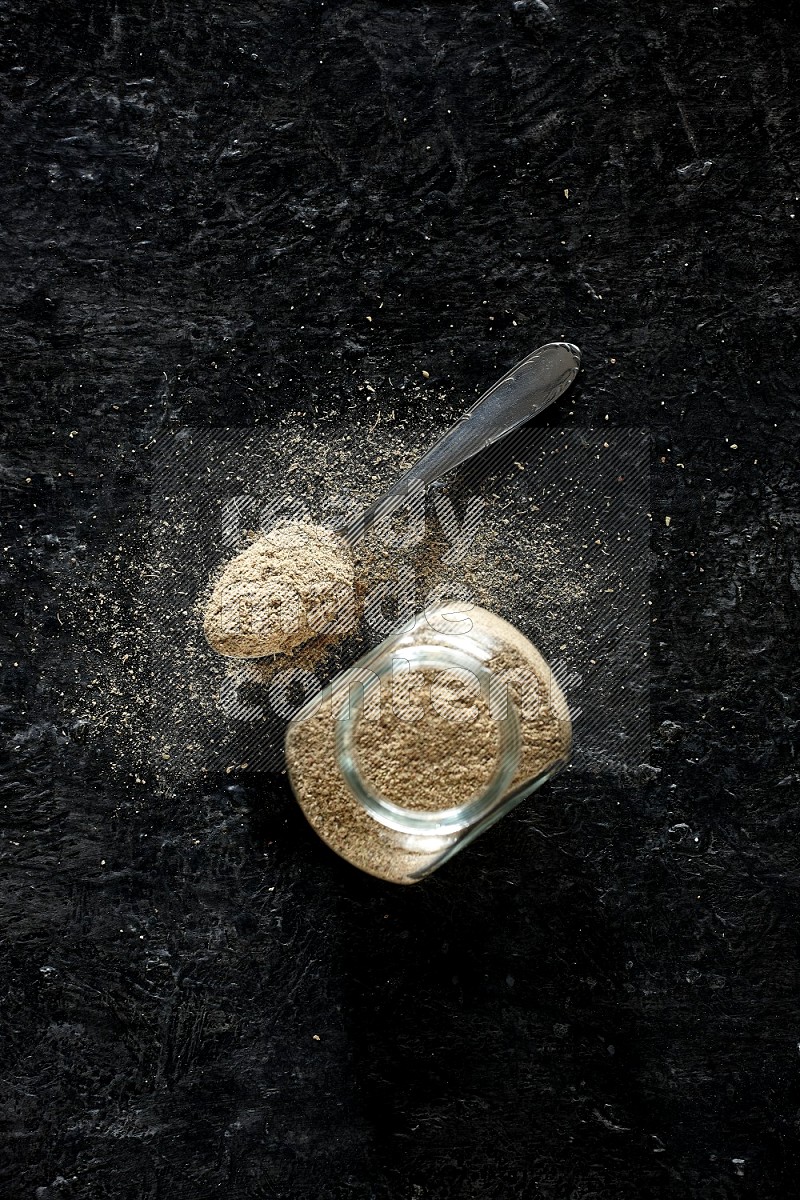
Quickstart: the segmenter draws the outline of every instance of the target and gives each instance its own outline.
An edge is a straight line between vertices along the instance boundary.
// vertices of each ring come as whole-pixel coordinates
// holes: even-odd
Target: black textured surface
[[[774,2],[398,4],[301,2],[28,5],[4,3],[3,357],[6,367],[4,584],[9,635],[2,658],[11,734],[4,771],[3,1194],[13,1199],[271,1197],[362,1200],[783,1198],[793,1193],[798,1165],[798,808],[790,707],[797,568],[789,568],[797,513],[791,431],[797,320],[797,18]],[[398,395],[424,368],[456,397],[491,379],[539,341],[564,335],[584,348],[583,381],[552,421],[645,425],[653,434],[653,777],[556,783],[559,813],[546,828],[509,818],[427,884],[403,891],[360,877],[313,842],[281,783],[218,777],[174,800],[112,779],[55,703],[52,682],[75,649],[58,598],[106,549],[140,504],[151,436],[174,425],[266,422],[289,405],[310,407],[365,372],[391,376]]]

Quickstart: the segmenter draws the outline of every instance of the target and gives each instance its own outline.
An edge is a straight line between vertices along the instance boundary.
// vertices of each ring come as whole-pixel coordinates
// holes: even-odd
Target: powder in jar
[[[285,522],[262,536],[233,559],[220,573],[204,611],[203,629],[208,642],[220,655],[250,658],[287,653],[324,630],[347,610],[353,596],[354,568],[348,546],[330,529],[304,521]]]
[[[571,748],[571,721],[566,701],[545,659],[517,629],[488,611],[471,607],[470,654],[511,702],[520,726],[516,764],[501,796],[484,817],[454,832],[435,823],[424,830],[395,828],[378,818],[353,791],[342,766],[338,724],[352,683],[386,667],[410,647],[437,646],[444,641],[455,647],[459,639],[447,638],[420,618],[399,630],[305,706],[289,725],[285,744],[287,765],[293,790],[311,826],[333,850],[366,872],[392,882],[412,884],[434,870],[470,838],[567,763]],[[482,688],[460,692],[448,678],[446,686],[452,713],[461,705],[474,710],[471,721],[448,720],[435,711],[437,701],[426,667],[407,675],[391,676],[395,700],[401,680],[427,719],[404,721],[382,701],[379,717],[366,718],[367,692],[355,722],[352,745],[358,772],[370,791],[417,817],[462,805],[483,791],[494,776],[500,750],[500,733],[491,704],[484,701]]]
[[[368,706],[362,708],[354,734],[354,749],[361,775],[370,788],[385,799],[408,809],[435,810],[465,803],[489,784],[496,764],[499,747],[499,733],[486,696],[481,692],[476,679],[452,670],[426,669],[398,673],[383,681],[378,712],[372,715]]]

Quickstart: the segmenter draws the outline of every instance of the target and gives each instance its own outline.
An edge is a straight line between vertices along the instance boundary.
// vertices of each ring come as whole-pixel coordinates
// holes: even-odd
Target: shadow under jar
[[[292,788],[311,826],[332,849],[360,869],[391,882],[410,884],[424,878],[558,772],[569,762],[572,730],[567,703],[545,659],[515,627],[484,609],[446,600],[405,623],[306,704],[293,719],[286,732],[286,759]]]

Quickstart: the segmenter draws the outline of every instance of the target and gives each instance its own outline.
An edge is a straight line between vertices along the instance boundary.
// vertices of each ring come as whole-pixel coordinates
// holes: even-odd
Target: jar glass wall
[[[486,610],[447,600],[402,625],[302,708],[286,730],[286,759],[293,790],[311,826],[337,853],[367,872],[395,883],[413,883],[428,875],[566,765],[571,748],[571,724],[566,701],[548,665],[532,644],[514,627]]]

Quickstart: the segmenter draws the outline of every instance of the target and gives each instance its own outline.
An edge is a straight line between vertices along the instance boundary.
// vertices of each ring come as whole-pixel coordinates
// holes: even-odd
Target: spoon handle
[[[567,342],[552,342],[542,346],[525,357],[481,396],[456,424],[440,438],[418,462],[354,520],[339,531],[350,545],[354,545],[378,518],[392,511],[400,498],[407,495],[412,482],[428,485],[538,414],[562,395],[574,380],[580,367],[580,350]]]

